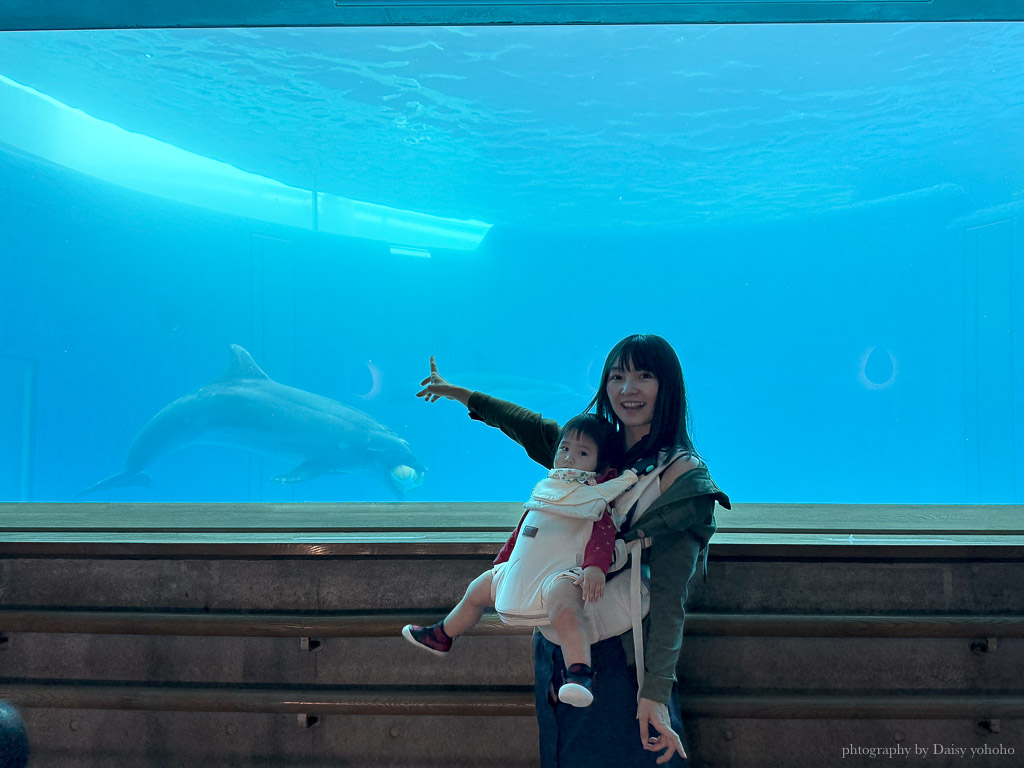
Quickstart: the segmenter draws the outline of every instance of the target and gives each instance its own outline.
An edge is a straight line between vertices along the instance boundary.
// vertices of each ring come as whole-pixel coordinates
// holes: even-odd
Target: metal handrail
[[[406,623],[429,624],[444,617],[441,612],[348,612],[309,614],[284,613],[201,612],[28,608],[0,608],[0,632],[13,633],[164,635],[247,637],[396,637]],[[938,615],[788,614],[722,614],[688,612],[685,633],[690,636],[938,638],[1024,638],[1024,615]],[[489,612],[468,634],[487,635],[530,635],[532,628],[505,626],[495,614]]]

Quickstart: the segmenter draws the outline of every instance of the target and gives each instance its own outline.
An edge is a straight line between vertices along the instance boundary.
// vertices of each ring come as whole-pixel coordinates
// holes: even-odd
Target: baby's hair
[[[597,465],[597,472],[602,472],[611,466],[617,467],[622,453],[622,437],[616,430],[614,425],[608,421],[592,413],[582,413],[568,420],[561,428],[556,445],[560,444],[567,435],[574,433],[588,437],[596,444],[598,450]]]

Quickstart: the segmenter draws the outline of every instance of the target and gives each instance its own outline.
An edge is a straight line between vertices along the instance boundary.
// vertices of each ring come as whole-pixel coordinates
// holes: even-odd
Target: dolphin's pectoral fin
[[[300,464],[285,474],[271,478],[277,482],[286,483],[290,483],[301,482],[313,479],[328,472],[332,471],[332,467],[326,463],[313,461],[307,461]]]
[[[77,499],[85,495],[111,488],[130,486],[136,486],[149,487],[152,482],[152,478],[144,472],[136,472],[124,471],[98,482],[86,489],[75,494],[72,499]]]

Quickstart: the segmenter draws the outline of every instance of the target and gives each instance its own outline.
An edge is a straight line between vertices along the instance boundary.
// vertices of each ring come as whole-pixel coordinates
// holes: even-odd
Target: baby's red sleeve
[[[614,555],[616,530],[609,513],[606,509],[601,518],[594,523],[592,533],[585,550],[583,567],[596,566],[606,573],[611,565]]]
[[[505,543],[499,552],[493,563],[495,565],[508,561],[514,548],[519,531],[526,516],[527,512],[525,511],[516,528]],[[614,550],[614,541],[612,546]],[[609,567],[611,561],[609,559]]]

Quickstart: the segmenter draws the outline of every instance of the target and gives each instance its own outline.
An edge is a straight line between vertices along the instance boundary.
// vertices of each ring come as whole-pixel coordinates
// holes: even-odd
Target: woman
[[[686,587],[702,553],[706,561],[707,543],[715,530],[714,507],[716,501],[729,508],[728,497],[717,488],[692,445],[687,429],[688,414],[682,370],[674,350],[663,338],[652,335],[633,335],[615,345],[605,361],[601,387],[588,407],[613,424],[623,439],[624,458],[620,468],[632,468],[639,475],[660,473],[630,510],[621,510],[623,540],[644,540],[643,562],[650,567],[650,612],[644,628],[644,683],[639,689],[635,669],[630,669],[633,645],[632,631],[592,645],[595,703],[586,709],[558,706],[548,694],[565,671],[560,649],[536,632],[534,636],[535,685],[542,768],[567,768],[603,766],[681,765],[687,759],[680,735],[681,722],[676,701],[674,672],[682,641]],[[443,397],[455,400],[468,407],[471,416],[499,429],[522,445],[533,460],[550,469],[559,425],[528,409],[450,384],[439,375],[432,356],[430,375],[417,395],[432,403]]]

